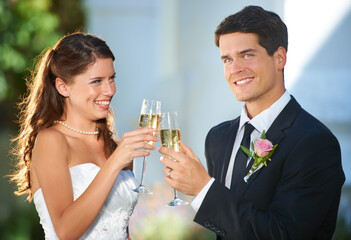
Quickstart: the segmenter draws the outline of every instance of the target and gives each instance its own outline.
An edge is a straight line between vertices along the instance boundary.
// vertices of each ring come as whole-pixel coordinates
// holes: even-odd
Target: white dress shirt
[[[284,94],[274,103],[270,107],[251,119],[248,117],[247,112],[245,105],[243,106],[240,118],[239,126],[235,140],[225,180],[225,185],[228,189],[231,186],[232,176],[235,158],[237,152],[240,146],[241,141],[243,137],[244,131],[244,123],[248,122],[255,127],[250,137],[251,141],[258,139],[264,130],[267,132],[273,122],[288,103],[290,101],[291,97],[287,90],[286,90]],[[201,205],[204,198],[215,179],[213,177],[194,199],[191,204],[192,208],[197,212]],[[251,159],[249,157],[247,163],[248,165]]]

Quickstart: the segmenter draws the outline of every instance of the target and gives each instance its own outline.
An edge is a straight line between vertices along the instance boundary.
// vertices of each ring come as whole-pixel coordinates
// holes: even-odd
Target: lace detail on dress
[[[121,172],[115,182],[110,193],[98,215],[93,223],[90,227],[80,239],[88,240],[97,239],[115,239],[119,240],[126,239],[127,235],[126,230],[131,215],[137,202],[138,195],[131,190],[137,186],[137,182],[132,172],[128,170],[129,171],[121,171]],[[93,180],[100,169],[99,167],[90,163],[73,166],[70,170],[74,195],[74,201],[83,193]],[[34,195],[34,202],[41,220],[40,221],[44,229],[46,239],[58,239],[52,225],[49,214],[40,188]]]
[[[99,219],[93,227],[94,228],[91,228],[83,235],[81,239],[126,239],[126,229],[128,225],[130,215],[126,212],[119,209],[118,211],[113,214],[112,213],[110,217],[99,216],[98,219]]]

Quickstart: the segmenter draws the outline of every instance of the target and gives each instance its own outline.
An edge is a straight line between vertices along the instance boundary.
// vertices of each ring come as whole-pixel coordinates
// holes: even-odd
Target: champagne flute
[[[180,129],[178,120],[176,112],[167,112],[162,114],[161,115],[160,134],[162,146],[173,149],[174,151],[179,152],[180,150],[180,144],[181,140]],[[174,199],[166,205],[169,206],[175,206],[186,205],[189,203],[185,201],[180,199],[177,194],[177,190],[173,188],[174,192]],[[171,158],[172,160],[176,161],[175,159]]]
[[[161,107],[161,103],[160,101],[144,99],[142,105],[140,118],[139,123],[139,128],[149,127],[150,128],[154,128],[158,130],[152,134],[157,137],[160,126]],[[152,194],[152,192],[144,186],[143,182],[144,178],[144,172],[145,174],[147,156],[145,156],[143,160],[143,164],[142,168],[141,179],[140,185],[137,188],[133,189],[134,192]],[[148,141],[148,144],[152,144],[153,146],[154,142],[152,141]]]

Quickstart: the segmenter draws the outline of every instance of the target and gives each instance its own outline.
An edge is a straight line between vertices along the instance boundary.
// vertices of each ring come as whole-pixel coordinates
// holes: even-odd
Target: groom
[[[331,239],[334,233],[342,185],[345,179],[341,164],[341,157],[339,143],[333,134],[320,122],[303,109],[295,99],[286,90],[284,84],[284,70],[288,41],[286,26],[278,15],[256,6],[249,6],[239,12],[224,19],[217,28],[215,34],[215,41],[220,50],[226,79],[237,100],[245,103],[239,118],[219,124],[208,132],[205,144],[205,153],[207,161],[208,173],[190,149],[182,143],[182,154],[163,147],[159,147],[159,152],[177,159],[177,163],[165,157],[160,159],[165,166],[164,173],[166,182],[185,194],[196,196],[192,203],[192,207],[197,212],[194,221],[215,232],[218,239],[280,239]],[[250,147],[250,143],[259,138],[264,130],[268,141],[277,146],[266,166],[253,173],[245,183],[243,179],[255,161],[242,152],[240,146]]]

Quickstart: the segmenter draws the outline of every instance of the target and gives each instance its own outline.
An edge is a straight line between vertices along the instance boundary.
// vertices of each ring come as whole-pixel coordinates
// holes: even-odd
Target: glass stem
[[[178,199],[177,192],[177,191],[174,187],[174,199]]]
[[[146,163],[147,157],[146,155],[143,160],[142,172],[141,177],[141,181],[140,185],[143,185],[144,175],[146,167]]]

